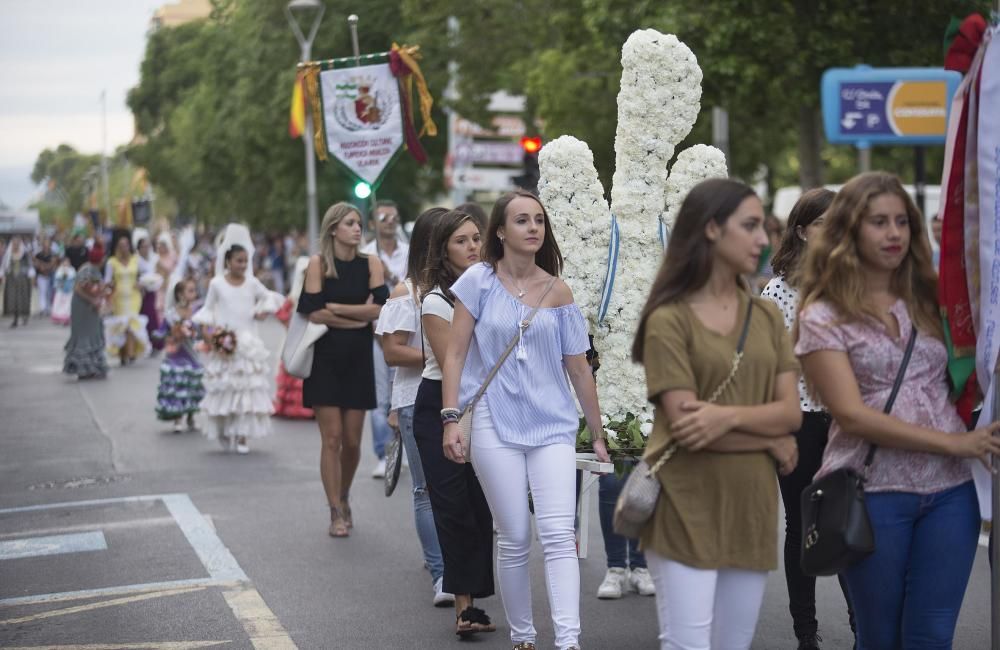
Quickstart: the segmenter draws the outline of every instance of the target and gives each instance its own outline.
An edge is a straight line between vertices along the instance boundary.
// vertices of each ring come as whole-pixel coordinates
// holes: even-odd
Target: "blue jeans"
[[[391,399],[391,391],[393,372],[386,363],[381,345],[375,340],[373,354],[377,407],[370,411],[374,453],[380,459],[384,458],[386,447],[392,439],[393,432],[387,421]]]
[[[433,516],[432,508],[426,485],[419,453],[413,433],[413,418],[414,406],[398,409],[399,425],[412,483],[413,505],[417,533],[422,547],[425,565],[435,581],[443,576],[444,566]]]
[[[627,475],[620,478],[613,474],[599,476],[599,516],[605,547],[608,568],[646,568],[646,558],[639,549],[639,540],[626,538],[614,532],[613,527],[613,516],[615,505]]]
[[[976,493],[972,481],[953,488],[929,495],[894,492],[866,493],[866,500],[875,535],[876,552],[844,572],[857,622],[858,650],[885,650],[950,649],[960,609],[971,571],[978,541],[980,518]]]

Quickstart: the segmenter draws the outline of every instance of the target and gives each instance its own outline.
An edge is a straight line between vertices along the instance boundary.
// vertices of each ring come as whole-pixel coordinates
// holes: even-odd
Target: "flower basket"
[[[211,337],[211,347],[214,352],[227,356],[230,356],[235,353],[237,346],[237,338],[236,333],[231,330],[225,328],[214,331]]]

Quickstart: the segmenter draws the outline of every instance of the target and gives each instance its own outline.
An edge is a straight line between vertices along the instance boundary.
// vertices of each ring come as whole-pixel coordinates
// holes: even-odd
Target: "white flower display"
[[[727,178],[727,168],[724,154],[717,148],[701,144],[697,144],[681,152],[672,166],[667,180],[665,208],[661,218],[668,228],[672,229],[681,204],[688,193],[695,185],[710,178]]]
[[[633,447],[651,431],[652,411],[645,395],[646,385],[642,367],[631,362],[631,346],[640,313],[661,260],[662,248],[659,239],[659,220],[666,214],[675,214],[684,195],[699,181],[714,176],[727,176],[724,155],[715,148],[698,145],[680,154],[668,183],[668,165],[677,144],[690,133],[700,110],[702,72],[692,51],[675,37],[649,29],[634,32],[622,48],[623,73],[618,101],[619,117],[615,140],[616,162],[609,212],[593,162],[593,155],[585,143],[566,135],[546,145],[540,153],[540,196],[551,218],[565,259],[564,277],[589,322],[601,360],[598,387],[604,422],[612,447]],[[599,324],[598,311],[607,271],[608,247],[611,237],[611,211],[616,217],[621,237],[614,286],[606,316]]]
[[[571,136],[562,136],[547,144],[539,153],[539,164],[542,171],[538,189],[540,197],[548,212],[564,259],[563,278],[573,290],[576,303],[592,325],[596,324],[598,303],[601,297],[610,235],[610,213],[593,161],[593,156],[587,144]]]

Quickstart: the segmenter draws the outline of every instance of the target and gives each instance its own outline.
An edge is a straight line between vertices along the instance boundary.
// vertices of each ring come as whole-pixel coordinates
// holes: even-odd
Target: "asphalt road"
[[[107,380],[81,383],[60,374],[66,330],[38,320],[12,331],[0,320],[0,647],[85,649],[126,648],[441,648],[445,647],[510,648],[499,597],[481,601],[500,629],[463,644],[453,634],[453,610],[432,608],[431,589],[416,539],[405,469],[398,492],[388,500],[370,473],[375,461],[366,432],[365,452],[352,497],[357,525],[350,539],[334,540],[327,536],[328,513],[318,476],[319,435],[313,423],[275,420],[274,435],[255,444],[249,457],[233,456],[196,433],[174,434],[153,415],[158,363],[147,359],[123,370],[115,367]],[[657,629],[654,599],[630,595],[618,601],[598,601],[594,595],[605,569],[595,500],[590,503],[589,557],[581,561],[584,648],[655,649]],[[989,648],[989,585],[985,549],[980,550],[960,620],[956,649]],[[795,648],[781,571],[771,575],[753,648]],[[836,580],[825,579],[818,586],[819,617],[826,648],[849,648],[852,642]],[[532,566],[539,648],[551,647],[553,636],[546,601],[540,550],[536,546]],[[267,321],[262,332],[276,354],[281,340],[280,326]]]

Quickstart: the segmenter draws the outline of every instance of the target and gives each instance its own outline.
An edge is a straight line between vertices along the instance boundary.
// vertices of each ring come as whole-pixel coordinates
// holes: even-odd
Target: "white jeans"
[[[745,650],[751,646],[766,585],[767,573],[733,569],[711,570],[697,569],[665,558],[648,549],[645,553],[648,566],[655,583],[660,633],[661,650]]]
[[[497,526],[497,576],[505,613],[511,629],[512,643],[535,642],[536,632],[533,623],[529,568],[528,564],[532,538],[528,500],[528,490],[530,486],[538,532],[544,555],[547,588],[557,647],[563,649],[579,645],[580,625],[579,603],[580,579],[575,536],[576,492],[575,448],[567,443],[525,449],[511,447],[498,439],[486,400],[481,399],[474,414],[472,440],[472,462]]]

